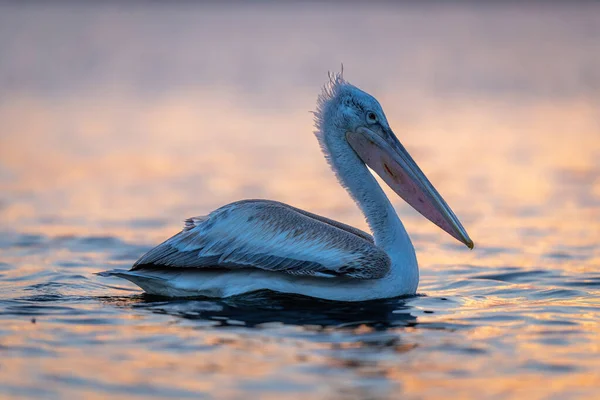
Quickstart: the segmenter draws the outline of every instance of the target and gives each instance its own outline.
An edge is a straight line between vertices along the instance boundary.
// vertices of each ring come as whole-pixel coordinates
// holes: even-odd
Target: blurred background
[[[341,212],[356,224],[363,219],[328,170],[314,138],[310,113],[328,71],[339,71],[343,61],[346,79],[376,96],[384,106],[393,128],[483,247],[512,245],[522,228],[543,229],[598,219],[598,186],[600,67],[599,17],[596,3],[506,5],[500,2],[482,5],[467,2],[450,4],[309,4],[164,4],[153,2],[82,4],[75,2],[26,3],[15,2],[2,5],[0,41],[0,86],[2,218],[5,226],[49,229],[53,232],[114,232],[123,222],[143,225],[139,238],[155,240],[165,233],[156,225],[169,224],[169,232],[185,217],[203,213],[224,202],[247,197],[271,197],[323,213]],[[436,241],[453,242],[419,217],[409,228],[435,234]],[[417,215],[398,200],[396,205],[411,218]],[[590,236],[591,232],[567,231],[565,236]]]
[[[400,3],[318,2],[15,2],[0,3],[0,310],[5,328],[0,329],[0,392],[12,396],[44,395],[42,387],[51,395],[228,396],[250,391],[277,398],[281,393],[344,398],[393,398],[399,390],[416,398],[443,395],[448,388],[463,396],[593,396],[600,378],[598,338],[600,269],[600,10],[598,2],[404,2]],[[157,312],[132,285],[115,280],[108,283],[92,275],[99,270],[128,266],[147,249],[180,230],[183,219],[243,198],[270,198],[367,229],[362,216],[331,173],[314,138],[311,112],[329,71],[338,72],[343,62],[345,79],[375,96],[382,104],[392,128],[465,225],[477,248],[470,252],[398,199],[391,197],[415,244],[421,267],[423,297],[409,301],[407,313],[432,330],[401,327],[385,334],[408,341],[408,348],[382,347],[368,365],[331,362],[335,340],[361,349],[355,331],[313,334],[303,325],[260,333],[227,331],[234,342],[274,336],[284,341],[275,351],[257,355],[245,347],[222,343],[212,349],[218,375],[206,373],[205,357],[184,361],[177,357],[181,340],[211,346],[224,332],[204,331],[175,312]],[[135,344],[138,334],[154,341],[159,331],[167,344],[159,351]],[[252,356],[260,377],[235,369],[233,360]],[[148,392],[146,360],[156,362],[154,389]],[[98,296],[125,296],[120,309],[98,301]],[[345,390],[323,378],[323,368],[338,368],[334,378]],[[50,332],[30,323],[29,316],[47,321]],[[452,306],[433,306],[432,299],[452,299]],[[121,377],[112,372],[115,367],[129,372]],[[103,377],[90,378],[98,367]],[[540,379],[554,385],[540,388]]]

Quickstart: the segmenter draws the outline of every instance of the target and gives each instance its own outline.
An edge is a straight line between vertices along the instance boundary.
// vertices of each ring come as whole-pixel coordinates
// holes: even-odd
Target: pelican
[[[364,214],[372,235],[346,224],[272,200],[241,200],[221,207],[207,215],[187,219],[182,231],[146,253],[128,270],[101,271],[101,276],[115,276],[129,280],[150,294],[174,297],[203,296],[221,298],[262,290],[268,290],[338,301],[361,301],[417,294],[419,271],[415,251],[408,234],[389,200],[367,167],[371,168],[398,195],[424,216],[471,249],[473,242],[456,216],[393,133],[380,104],[374,97],[347,82],[341,73],[331,74],[318,98],[315,116],[315,134],[326,159],[337,178]]]

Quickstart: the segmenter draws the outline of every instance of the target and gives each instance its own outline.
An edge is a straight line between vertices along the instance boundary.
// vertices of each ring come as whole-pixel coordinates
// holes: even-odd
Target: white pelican
[[[415,294],[418,286],[419,272],[415,251],[408,234],[384,192],[368,169],[367,165],[387,183],[392,190],[428,219],[472,249],[474,244],[458,219],[395,136],[378,101],[372,96],[345,81],[342,74],[332,74],[319,97],[315,114],[316,135],[325,156],[341,185],[345,188],[364,214],[373,236],[353,227],[279,202],[267,200],[244,200],[228,204],[204,216],[186,219],[183,230],[142,256],[130,270],[115,270],[99,273],[104,276],[117,276],[131,281],[150,294],[175,297],[184,296],[226,297],[264,289],[340,301],[359,301]]]

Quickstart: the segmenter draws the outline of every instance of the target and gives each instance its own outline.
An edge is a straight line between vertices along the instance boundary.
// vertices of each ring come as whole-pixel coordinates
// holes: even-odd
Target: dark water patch
[[[363,334],[360,334],[353,330],[352,335],[345,335],[339,338],[340,340],[333,339],[330,343],[332,344],[331,348],[334,349],[344,348],[344,344],[351,343],[358,349],[369,351],[375,349],[383,349],[402,350],[402,352],[407,352],[415,348],[416,345],[412,346],[410,345],[404,346],[404,344],[396,331],[376,331]],[[337,327],[338,331],[341,328]]]
[[[352,326],[364,325],[377,329],[386,329],[414,324],[418,318],[410,314],[414,309],[407,304],[405,299],[394,299],[378,301],[354,303],[333,302],[292,295],[279,294],[265,291],[223,300],[195,299],[165,301],[160,297],[144,295],[132,298],[130,304],[123,297],[117,304],[121,306],[147,310],[154,313],[173,315],[193,320],[209,320],[216,321],[220,327],[237,327],[241,324],[247,327],[253,327],[268,323],[278,322],[284,325],[333,327],[348,328]]]
[[[539,282],[543,277],[547,277],[552,275],[553,273],[549,271],[543,270],[527,270],[529,271],[508,272],[504,273],[492,274],[487,274],[471,277],[471,279],[496,280],[497,281],[515,283],[522,283]]]
[[[473,356],[485,355],[487,352],[487,350],[481,347],[469,346],[468,345],[464,346],[453,343],[446,343],[430,347],[426,350],[433,351],[440,351],[448,353],[458,353]]]
[[[583,254],[580,252],[578,254],[561,251],[556,252],[552,252],[544,254],[543,256],[551,259],[560,261],[571,260],[575,260],[584,261],[590,259],[592,256],[592,254]]]
[[[17,398],[33,399],[54,398],[58,398],[58,397],[54,389],[39,385],[38,387],[30,386],[19,386],[12,384],[3,382],[0,388],[0,394],[5,394],[9,396],[14,396]]]
[[[461,279],[451,280],[447,282],[442,282],[431,286],[436,290],[444,290],[465,289],[464,293],[466,294],[481,290],[491,290],[498,287],[502,285],[500,281],[496,281],[487,279],[477,279],[469,278],[467,279]]]
[[[207,311],[209,312],[214,311],[218,312],[222,311],[225,306],[222,301],[215,300],[211,301],[207,300],[206,301],[198,300],[176,300],[173,302],[154,302],[147,304],[140,303],[133,305],[139,308],[146,308],[154,310],[160,310],[166,313],[176,315],[183,315],[194,314],[199,315],[200,312]]]
[[[281,393],[281,397],[285,397],[285,393],[292,393],[295,395],[305,393],[310,393],[313,389],[309,385],[296,382],[290,382],[289,380],[282,382],[267,381],[261,382],[242,382],[239,386],[241,390],[249,392],[274,393]]]
[[[40,288],[56,286],[64,285],[68,285],[70,283],[62,281],[88,281],[89,277],[79,274],[73,274],[63,273],[51,272],[52,279],[48,281],[38,284],[34,284],[27,287],[32,288]]]
[[[148,301],[145,294],[140,293],[135,295],[125,296],[99,296],[95,297],[95,300],[99,301],[101,304],[114,307],[118,307],[126,310],[129,308],[134,309],[137,304],[141,304],[143,305]]]
[[[530,290],[528,289],[524,289],[521,285],[515,284],[506,284],[501,288],[489,291],[487,295],[493,296],[497,296],[510,299],[517,297],[523,297],[527,296]]]
[[[557,319],[539,319],[534,321],[537,325],[548,326],[571,326],[575,327],[580,325],[578,322],[566,319],[559,320]]]
[[[547,253],[543,255],[546,257],[561,260],[569,259],[573,259],[575,257],[571,254],[569,254],[565,252],[550,252],[552,253]]]
[[[592,252],[600,250],[600,245],[596,243],[593,239],[592,241],[590,241],[594,244],[579,245],[565,246],[560,250],[562,251],[575,253],[584,252]]]
[[[15,266],[11,264],[4,262],[0,262],[0,271],[9,271],[7,270],[15,269]]]
[[[66,280],[86,281],[89,280],[89,277],[84,275],[78,274],[74,274],[60,273],[62,274],[57,274],[56,277],[57,279]]]
[[[114,325],[118,322],[113,318],[97,318],[85,317],[83,318],[54,318],[52,322],[71,325]]]
[[[214,344],[208,345],[202,344],[190,343],[176,339],[166,337],[162,341],[153,344],[153,348],[159,351],[169,352],[168,353],[172,352],[180,354],[196,354],[198,357],[203,355],[200,353],[211,351],[215,346]]]
[[[581,336],[584,332],[578,329],[565,328],[561,328],[551,327],[553,328],[541,329],[535,331],[535,335],[546,336]]]
[[[55,277],[55,273],[52,271],[42,270],[34,272],[27,274],[17,276],[11,275],[3,279],[4,282],[33,282],[41,280],[46,279],[50,281]]]
[[[545,329],[536,330],[530,333],[531,339],[534,342],[549,346],[569,346],[575,344],[581,344],[590,341],[581,324],[577,324],[575,325],[562,323],[554,324],[551,323],[547,324],[538,320],[536,324],[540,327],[545,327]]]
[[[96,251],[103,252],[133,248],[136,248],[140,245],[128,243],[116,236],[84,236],[64,235],[52,238],[51,244],[54,249],[63,248],[76,252]]]
[[[148,398],[180,398],[201,399],[206,397],[202,392],[185,390],[176,388],[170,388],[158,386],[147,381],[136,383],[138,384],[119,384],[107,382],[92,378],[85,378],[72,375],[47,374],[44,378],[55,384],[66,385],[71,387],[82,388],[102,393],[124,395]]]
[[[70,293],[79,289],[84,291],[90,288],[85,282],[80,283],[70,282],[67,280],[88,280],[84,277],[79,278],[78,276],[61,276],[57,275],[51,282],[46,282],[30,285],[23,288],[23,291],[31,292],[30,291],[41,293],[44,295],[55,295],[60,296],[61,299],[68,299],[67,293]]]
[[[144,254],[148,252],[152,248],[151,246],[133,245],[129,245],[127,250],[118,253],[110,256],[110,261],[127,261],[131,265]]]
[[[13,304],[8,306],[3,309],[0,309],[0,315],[34,316],[55,315],[83,315],[89,312],[88,310],[83,310],[76,307],[72,307],[52,305],[47,305],[31,304],[19,302],[23,304]]]
[[[564,286],[577,287],[585,287],[596,288],[594,289],[600,288],[600,276],[595,277],[591,276],[592,277],[573,278],[569,278],[561,284]]]
[[[458,296],[444,297],[422,296],[417,299],[413,301],[407,301],[407,305],[412,306],[419,309],[431,309],[428,311],[442,312],[446,311],[450,311],[455,308],[460,306],[464,303],[464,299]]]
[[[74,261],[59,261],[54,263],[54,265],[61,267],[70,268],[74,268],[88,266],[90,262],[86,262],[80,261],[82,262]]]
[[[45,348],[38,346],[28,346],[16,345],[4,346],[0,344],[0,355],[8,353],[19,353],[20,356],[27,357],[31,357],[38,358],[43,357],[45,358],[58,357],[58,353],[56,351]],[[1,394],[1,388],[0,391]]]
[[[556,314],[561,315],[565,315],[565,318],[576,319],[582,321],[588,318],[593,319],[596,313],[600,312],[600,305],[592,303],[586,303],[579,297],[576,302],[565,302],[563,305],[558,302],[550,301],[539,302],[535,308],[533,307],[528,310],[540,313],[545,313],[545,315],[551,315]],[[586,316],[589,312],[592,315]],[[593,298],[597,300],[597,297]]]
[[[103,250],[124,246],[124,242],[117,237],[111,236],[87,236],[89,237],[74,238],[73,242],[71,246],[69,246],[72,251],[77,251],[79,250],[86,251],[90,249]]]
[[[561,347],[568,346],[572,341],[567,338],[561,337],[542,337],[544,338],[539,338],[533,341],[535,342],[542,345],[547,346],[556,346]]]
[[[495,312],[492,314],[473,317],[469,317],[465,318],[465,320],[473,322],[477,321],[482,322],[505,322],[524,321],[530,319],[525,316],[507,312]]]
[[[47,244],[48,239],[47,236],[39,234],[22,234],[17,237],[12,246],[17,247],[40,247]]]
[[[569,364],[547,363],[539,361],[532,360],[525,362],[522,366],[522,368],[529,370],[546,372],[551,373],[570,373],[578,371],[581,368],[574,365]]]
[[[115,236],[84,236],[80,237],[72,235],[63,235],[52,237],[39,234],[27,234],[15,235],[6,231],[0,239],[0,248],[11,250],[14,249],[30,249],[36,252],[54,252],[65,249],[74,253],[83,253],[87,252],[112,254],[114,259],[118,260],[125,259],[136,259],[145,252],[149,250],[151,246],[129,243]],[[79,267],[89,265],[89,261],[87,257],[78,256],[73,259],[67,260],[56,260],[54,265],[66,267]]]
[[[477,252],[486,256],[492,256],[500,254],[506,255],[511,254],[515,254],[521,251],[514,248],[502,247],[478,247]]]
[[[149,250],[151,246],[129,243],[117,237],[109,236],[90,236],[86,237],[78,237],[60,238],[56,240],[61,246],[75,253],[87,252],[102,253],[109,253],[108,260],[115,261],[127,261],[131,263]],[[70,260],[66,262],[80,263],[84,266],[90,264],[80,260],[76,261]]]
[[[532,299],[549,299],[553,300],[583,297],[587,296],[589,294],[586,292],[577,290],[561,289],[555,288],[557,289],[550,289],[538,291],[529,292],[528,297]]]
[[[113,236],[89,236],[87,237],[77,238],[77,242],[82,245],[96,246],[99,247],[108,247],[122,245],[123,242],[118,238]]]
[[[447,331],[452,332],[463,330],[469,330],[473,328],[478,325],[472,323],[466,319],[459,322],[455,321],[449,322],[450,321],[444,322],[424,322],[415,318],[415,321],[410,322],[404,326],[414,328],[422,330],[443,331]]]
[[[59,224],[64,223],[64,219],[58,216],[52,215],[42,215],[37,218],[40,224],[49,225],[55,225]]]
[[[128,222],[128,226],[135,229],[151,229],[162,228],[167,225],[167,221],[163,219],[151,218],[138,218],[136,219],[132,219]]]
[[[78,292],[84,294],[74,294],[70,293],[66,294],[62,293],[45,293],[19,297],[18,300],[34,304],[40,302],[53,302],[52,298],[55,297],[57,301],[53,301],[61,305],[66,304],[70,306],[73,304],[81,308],[85,308],[82,306],[85,304],[93,305],[95,301],[95,297],[88,295],[89,291],[82,291]],[[93,312],[88,310],[87,312]]]
[[[42,294],[44,295],[27,296],[19,298],[20,300],[34,302],[52,302],[63,301],[65,300],[63,295],[59,294]],[[46,284],[44,285],[48,285],[50,284]]]

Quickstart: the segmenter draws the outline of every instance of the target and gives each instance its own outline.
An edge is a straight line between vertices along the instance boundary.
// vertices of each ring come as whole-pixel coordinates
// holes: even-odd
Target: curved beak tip
[[[465,243],[467,247],[471,250],[473,250],[474,246],[474,242],[471,240],[469,240]]]

